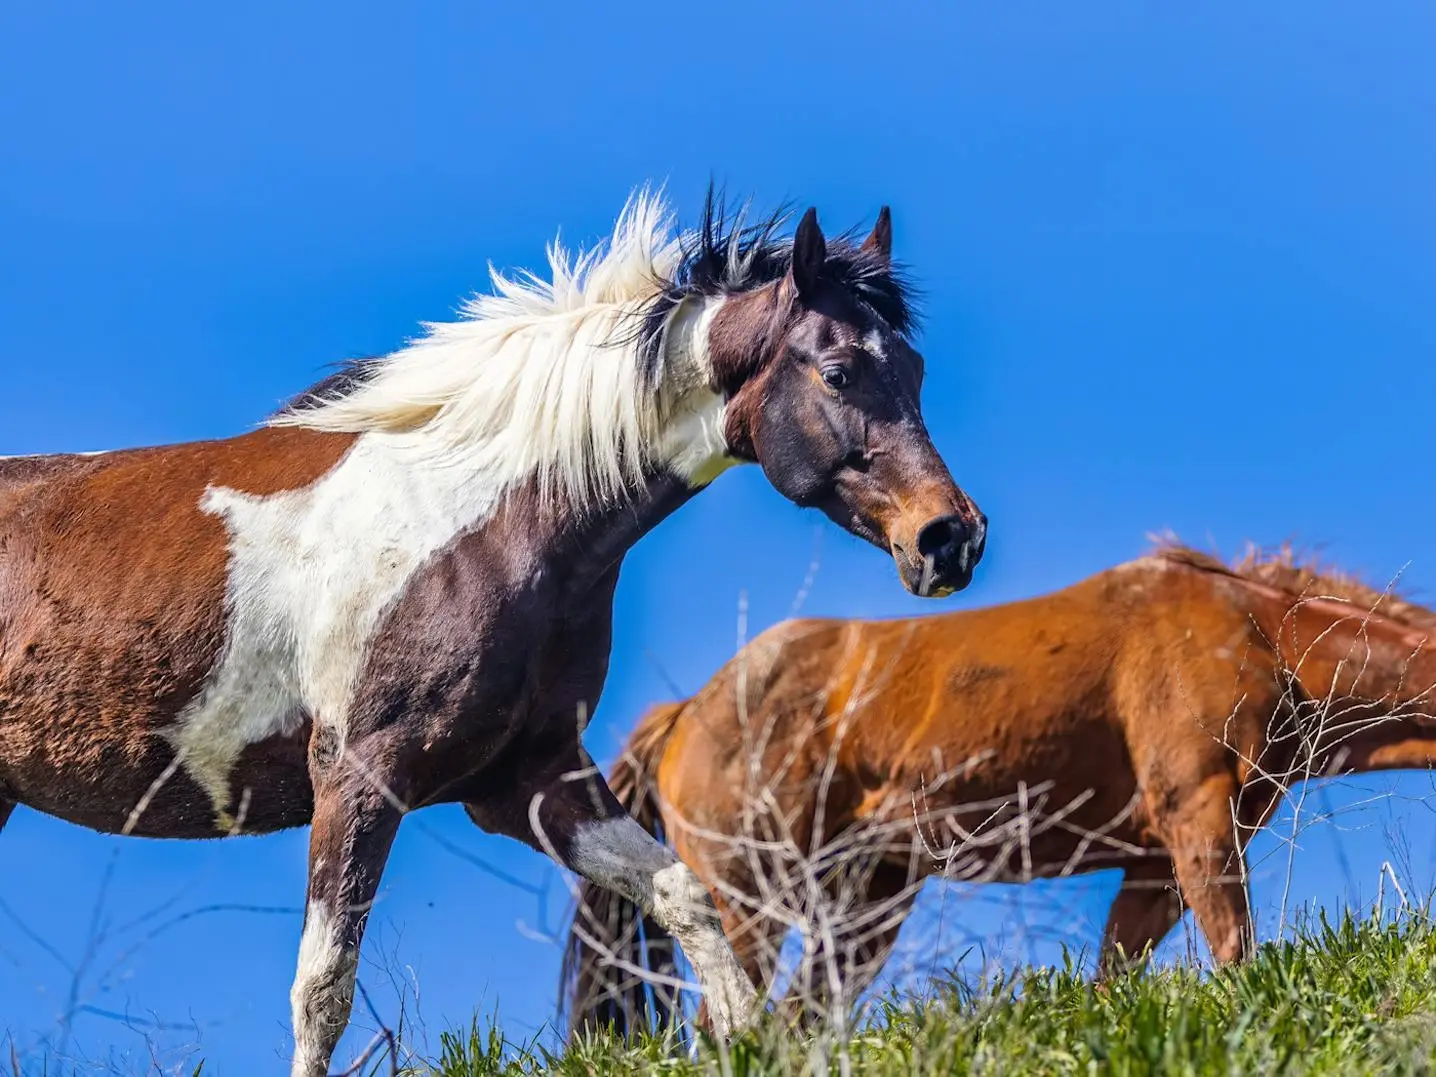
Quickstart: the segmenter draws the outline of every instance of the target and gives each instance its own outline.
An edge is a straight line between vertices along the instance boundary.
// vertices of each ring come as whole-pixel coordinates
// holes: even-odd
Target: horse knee
[[[651,879],[654,915],[672,931],[709,928],[721,931],[721,922],[711,895],[695,873],[679,859],[655,872]]]

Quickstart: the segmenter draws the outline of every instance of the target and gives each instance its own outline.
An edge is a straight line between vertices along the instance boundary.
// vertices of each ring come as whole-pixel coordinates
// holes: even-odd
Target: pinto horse
[[[888,954],[924,876],[946,868],[952,855],[928,855],[949,840],[970,878],[1015,882],[1118,867],[1125,875],[1103,934],[1103,972],[1144,953],[1178,923],[1184,898],[1220,962],[1242,957],[1254,943],[1241,855],[1292,781],[1346,771],[1428,767],[1436,758],[1436,613],[1297,562],[1289,553],[1250,554],[1234,567],[1168,542],[1151,554],[1049,595],[992,608],[886,621],[805,620],[782,623],[755,639],[690,700],[657,707],[639,723],[608,780],[642,824],[667,838],[715,896],[727,932],[749,977],[770,985],[787,925],[818,919],[795,909],[825,889],[828,921],[804,978],[806,1018],[841,1013],[862,994]],[[564,989],[572,1029],[612,1023],[620,1029],[674,1016],[672,996],[648,990],[634,969],[665,968],[662,928],[620,900],[583,885],[568,944]],[[795,871],[794,850],[809,862]]]
[[[386,357],[354,363],[301,396],[255,431],[231,439],[90,456],[62,455],[0,462],[0,824],[18,803],[103,832],[202,839],[312,824],[306,913],[292,998],[295,1076],[323,1075],[349,1016],[360,939],[394,835],[406,811],[458,801],[478,826],[539,847],[597,886],[616,888],[674,934],[698,971],[719,1034],[746,1021],[756,994],[725,939],[711,902],[690,871],[632,820],[594,771],[579,736],[602,688],[610,652],[612,604],[623,554],[648,531],[733,463],[757,462],[779,492],[890,552],[908,589],[937,596],[965,587],[984,547],[985,521],[933,448],[919,410],[922,371],[907,291],[891,260],[891,221],[885,208],[866,240],[825,239],[811,208],[788,240],[779,215],[754,225],[708,201],[701,229],[677,234],[661,201],[644,191],[628,202],[606,247],[574,257],[551,247],[552,282],[494,276],[495,293],[470,301],[463,318]]]

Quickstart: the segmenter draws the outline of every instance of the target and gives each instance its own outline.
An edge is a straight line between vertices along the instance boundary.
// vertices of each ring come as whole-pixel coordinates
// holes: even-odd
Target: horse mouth
[[[951,566],[937,566],[932,557],[914,558],[900,547],[894,546],[893,554],[903,586],[910,593],[921,598],[945,598],[965,589],[971,584],[978,559],[969,555],[961,557]]]

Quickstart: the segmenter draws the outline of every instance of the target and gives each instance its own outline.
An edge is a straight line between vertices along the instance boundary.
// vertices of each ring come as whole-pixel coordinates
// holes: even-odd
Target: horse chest
[[[386,695],[372,709],[411,714],[436,737],[450,743],[455,761],[470,771],[488,760],[512,739],[571,738],[587,724],[607,675],[611,633],[611,588],[585,601],[572,601],[561,587],[541,583],[520,593],[499,594],[454,644],[432,618],[399,609],[391,626],[395,639],[419,639],[402,625],[412,619],[432,634],[416,651],[434,656],[427,662],[415,660],[414,650],[398,644],[376,649],[366,670],[366,683],[360,691]]]

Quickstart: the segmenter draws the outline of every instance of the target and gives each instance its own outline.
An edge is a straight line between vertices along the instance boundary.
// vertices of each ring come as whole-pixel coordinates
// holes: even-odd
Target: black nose
[[[924,572],[929,589],[940,587],[956,588],[967,585],[985,547],[987,521],[983,515],[977,514],[971,521],[956,515],[940,517],[927,524],[918,535],[917,549],[924,562]]]

